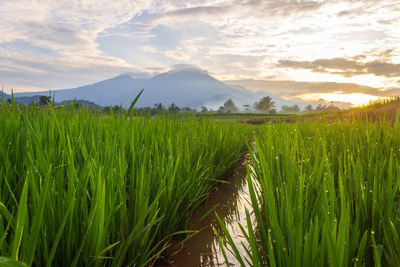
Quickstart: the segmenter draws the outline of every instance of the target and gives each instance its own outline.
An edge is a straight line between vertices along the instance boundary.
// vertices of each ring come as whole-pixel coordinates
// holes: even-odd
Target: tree
[[[339,110],[339,108],[332,104],[331,104],[328,106],[319,104],[315,109],[316,112],[328,111],[332,111]]]
[[[336,106],[332,104],[330,104],[327,108],[327,110],[332,111],[338,110],[340,109]]]
[[[304,110],[306,112],[313,112],[313,108],[312,105],[307,105]]]
[[[224,106],[220,106],[218,110],[216,111],[219,113],[223,113],[225,110]]]
[[[40,96],[39,101],[39,105],[42,106],[46,105],[50,102],[51,98],[50,96]]]
[[[117,105],[114,105],[113,107],[113,111],[114,113],[118,113],[121,109],[121,106]]]
[[[231,99],[228,99],[224,104],[224,110],[228,112],[237,112],[238,110],[238,109],[234,103]]]
[[[249,104],[245,104],[244,106],[243,104],[244,109],[246,112],[250,111],[250,105]]]
[[[161,102],[159,103],[154,104],[155,109],[158,111],[162,111],[164,108]]]
[[[181,109],[179,107],[174,104],[176,103],[173,103],[169,106],[168,111],[171,113],[175,113]]]
[[[300,110],[299,106],[297,105],[289,106],[287,105],[283,105],[282,107],[282,111],[285,112],[290,112],[294,113],[295,112],[299,112]]]
[[[203,113],[208,112],[207,108],[204,106],[201,107],[201,112]]]
[[[266,113],[268,112],[275,107],[275,103],[276,102],[272,101],[272,98],[268,96],[261,98],[260,101],[255,103],[254,105],[255,109],[261,112],[265,112]]]

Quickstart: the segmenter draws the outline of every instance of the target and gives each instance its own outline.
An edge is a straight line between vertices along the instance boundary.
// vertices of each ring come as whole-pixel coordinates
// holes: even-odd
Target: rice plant
[[[242,265],[263,266],[400,266],[400,131],[398,124],[393,127],[387,122],[372,123],[354,119],[348,123],[308,122],[293,124],[270,124],[259,130],[260,134],[255,139],[248,179],[254,214],[247,214],[247,226],[243,226],[242,232],[249,242],[246,255],[240,255],[226,230],[227,238],[220,238],[225,244],[225,253],[233,253]],[[253,228],[251,221],[254,217],[256,221]]]
[[[185,231],[188,218],[209,192],[238,160],[245,145],[250,132],[247,126],[192,117],[178,120],[166,117],[132,117],[123,112],[106,116],[85,109],[47,107],[7,105],[3,102],[0,112],[0,249],[1,261],[25,263],[36,266],[141,266],[153,263],[168,246],[168,241],[172,235]]]

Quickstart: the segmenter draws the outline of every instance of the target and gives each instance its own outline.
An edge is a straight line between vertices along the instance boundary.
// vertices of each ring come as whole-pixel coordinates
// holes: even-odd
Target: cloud
[[[54,1],[45,0],[41,1],[35,0],[23,0],[7,1],[1,1],[0,8],[0,18],[2,33],[0,38],[13,39],[26,39],[33,43],[51,44],[51,45],[64,47],[71,43],[81,45],[93,41],[93,37],[106,28],[111,27],[129,20],[135,14],[139,11],[138,7],[146,7],[138,1],[135,1],[136,5],[127,0],[111,2],[106,0],[92,1],[68,1],[64,0]]]
[[[224,20],[228,18],[236,19],[241,18],[245,19],[250,17],[252,18],[265,19],[266,16],[271,17],[289,16],[302,14],[315,11],[319,9],[325,5],[326,1],[294,0],[269,0],[265,1],[261,0],[237,1],[239,0],[223,1],[214,1],[212,0],[198,1],[191,0],[187,1],[180,1],[163,1],[158,7],[147,10],[132,18],[130,22],[134,24],[149,25],[153,26],[160,23],[167,23],[173,21],[185,19],[191,19],[195,18],[216,25],[222,21],[216,20],[216,16]]]
[[[358,75],[371,74],[378,76],[382,76],[390,78],[393,77],[400,77],[400,64],[390,63],[391,62],[376,61],[364,62],[366,63],[351,60],[343,58],[334,58],[330,59],[319,59],[311,61],[302,61],[284,60],[280,60],[276,66],[280,68],[303,69],[307,69],[316,72],[335,74],[338,74],[346,77],[350,77]]]
[[[164,16],[171,17],[177,16],[178,17],[184,16],[188,16],[209,15],[218,15],[226,13],[230,10],[231,10],[231,6],[195,6],[197,7],[192,7],[188,8],[180,9],[165,13]]]
[[[354,83],[353,76],[368,74],[378,75],[382,80],[398,78],[399,51],[395,49],[400,41],[399,2],[391,0],[374,1],[306,0],[169,0],[162,1],[100,0],[2,0],[0,6],[0,82],[26,88],[30,82],[33,88],[39,86],[59,88],[85,84],[123,72],[155,72],[167,70],[175,64],[193,64],[207,70],[219,79],[261,79],[267,76],[273,76],[277,79],[310,80],[336,79],[340,73],[343,82]],[[329,55],[330,59],[321,59],[321,55]],[[382,51],[389,51],[385,56]],[[389,81],[390,86],[395,82]]]
[[[355,40],[369,42],[384,39],[388,37],[385,31],[379,30],[364,30],[362,31],[353,31],[337,34],[335,37],[340,40]]]
[[[381,19],[377,21],[381,24],[389,25],[395,22],[391,21],[393,20],[385,19]]]
[[[231,80],[226,82],[230,84],[243,86],[254,91],[263,91],[275,95],[283,97],[293,97],[304,94],[321,93],[329,93],[340,92],[344,94],[349,94],[362,93],[375,96],[390,97],[400,94],[400,87],[383,90],[377,88],[351,83],[320,82],[301,82],[285,80]]]
[[[6,51],[0,48],[0,83],[5,86],[7,92],[12,88],[16,91],[20,91],[23,89],[40,87],[45,90],[50,88],[57,89],[69,88],[82,85],[83,80],[88,83],[96,82],[103,79],[118,75],[125,72],[130,72],[134,71],[139,72],[141,70],[117,58],[108,58],[108,60],[103,60],[103,58],[93,57],[87,57],[85,60],[73,58],[47,56],[43,54],[35,54],[28,52],[15,51],[15,52]]]
[[[302,28],[292,29],[286,32],[289,34],[304,35],[313,34],[321,31],[321,29],[319,28],[313,29],[315,28],[307,27],[300,27]]]
[[[192,64],[177,64],[173,66],[172,66],[169,72],[178,72],[184,70],[189,70],[193,72],[193,71],[206,74],[209,74],[207,70],[204,70],[197,66]]]
[[[67,79],[72,86],[78,80],[82,85],[82,80],[93,81],[93,76],[98,78],[118,73],[122,71],[135,70],[136,66],[121,59],[104,55],[98,48],[97,36],[106,29],[125,22],[146,6],[145,1],[130,1],[126,0],[112,2],[104,0],[93,1],[41,0],[5,0],[0,2],[0,82],[15,87],[28,87],[30,82],[31,87],[43,86],[44,88],[53,87],[59,88],[67,85]]]

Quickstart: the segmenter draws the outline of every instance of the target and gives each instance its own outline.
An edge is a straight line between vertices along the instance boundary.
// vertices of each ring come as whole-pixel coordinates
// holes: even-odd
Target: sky
[[[92,83],[125,73],[141,78],[167,71],[180,64],[189,64],[207,71],[217,79],[244,86],[251,90],[262,90],[287,99],[342,101],[357,104],[381,97],[394,96],[400,94],[400,0],[350,0],[346,1],[326,0],[267,0],[263,1],[239,0],[157,0],[151,1],[107,0],[0,0],[0,80],[5,92],[16,92],[71,88]]]

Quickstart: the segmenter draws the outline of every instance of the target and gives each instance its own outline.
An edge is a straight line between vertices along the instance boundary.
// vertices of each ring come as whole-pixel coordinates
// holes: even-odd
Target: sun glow
[[[364,105],[376,100],[380,99],[384,99],[387,97],[382,97],[371,95],[360,93],[355,93],[345,94],[341,92],[335,92],[333,93],[320,93],[308,94],[300,95],[299,98],[306,101],[318,101],[322,100],[328,102],[344,102],[351,103],[353,107],[354,106],[359,106]]]

